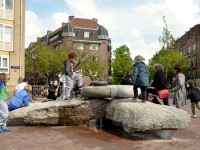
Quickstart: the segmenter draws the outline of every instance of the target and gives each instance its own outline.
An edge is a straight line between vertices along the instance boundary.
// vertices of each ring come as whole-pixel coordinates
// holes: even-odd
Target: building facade
[[[56,46],[63,42],[67,42],[71,41],[73,46],[75,50],[80,51],[86,51],[92,53],[91,59],[96,60],[94,59],[98,59],[103,63],[108,66],[105,71],[103,78],[108,78],[106,77],[111,76],[111,41],[109,37],[107,29],[103,26],[99,24],[98,25],[98,20],[94,18],[92,19],[75,18],[74,16],[69,16],[68,21],[67,23],[62,23],[61,27],[54,31],[47,31],[46,35],[42,37],[42,41],[47,45],[49,45]]]
[[[197,24],[188,31],[176,41],[180,42],[178,43],[180,44],[179,51],[181,54],[182,55],[188,55],[190,59],[189,69],[187,73],[186,74],[187,78],[193,78],[195,79],[200,78],[200,24]]]
[[[25,0],[0,0],[0,73],[7,73],[10,80],[8,81],[8,85],[15,85],[19,83],[24,76],[25,70],[24,72],[25,48]]]

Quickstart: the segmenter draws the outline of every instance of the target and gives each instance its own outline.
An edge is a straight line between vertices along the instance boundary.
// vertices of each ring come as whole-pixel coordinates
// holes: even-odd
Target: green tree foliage
[[[112,80],[113,84],[120,84],[123,77],[126,71],[131,69],[132,71],[133,67],[133,61],[130,55],[131,55],[129,48],[125,45],[123,45],[121,46],[114,51],[114,57],[115,57],[112,61],[112,72],[113,70],[112,75]]]
[[[26,73],[31,74],[33,74],[33,70],[31,67],[31,66],[33,67],[33,60],[31,59],[33,51],[33,50],[36,51],[37,55],[37,57],[35,61],[37,74],[37,78],[39,78],[43,75],[44,75],[49,79],[53,79],[55,75],[56,75],[64,70],[64,68],[63,63],[66,58],[68,51],[64,49],[56,49],[52,47],[45,46],[42,42],[37,42],[34,47],[32,51],[26,52],[26,59],[28,59],[27,63],[26,64]]]
[[[188,68],[189,60],[188,56],[183,56],[179,53],[178,48],[179,50],[179,44],[175,39],[171,33],[168,29],[167,24],[165,20],[165,17],[163,17],[164,24],[162,37],[159,37],[159,41],[161,46],[161,50],[154,55],[153,57],[149,62],[148,68],[150,72],[151,76],[152,79],[153,77],[154,72],[153,69],[153,65],[156,65],[154,64],[159,63],[163,65],[166,75],[169,76],[173,75],[173,70],[174,66],[179,65],[184,69],[182,70],[187,70]]]
[[[75,67],[75,71],[80,70],[82,70],[82,74],[85,76],[90,76],[92,80],[93,79],[99,78],[104,72],[106,68],[106,65],[100,62],[100,60],[94,61],[93,62],[91,58],[96,55],[95,54],[96,52],[88,50],[79,50],[75,49],[73,43],[70,41],[64,41],[57,46],[55,47],[47,46],[46,47],[42,41],[41,43],[39,39],[38,42],[34,43],[30,49],[26,51],[26,75],[33,75],[34,73],[34,61],[32,58],[32,54],[34,50],[37,54],[37,57],[35,61],[36,67],[37,79],[42,78],[44,74],[48,79],[48,81],[49,81],[56,77],[60,73],[64,73],[64,62],[67,58],[69,52],[74,51],[78,56],[78,60],[76,61],[81,61]]]
[[[92,81],[97,79],[101,77],[107,67],[107,65],[103,63],[98,59],[99,60],[93,60],[91,59],[87,61],[83,66],[84,67],[83,72],[82,70],[83,75],[88,76],[90,77]]]

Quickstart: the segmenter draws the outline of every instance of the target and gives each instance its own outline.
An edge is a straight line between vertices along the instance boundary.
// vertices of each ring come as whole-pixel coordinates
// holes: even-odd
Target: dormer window
[[[84,32],[84,38],[89,38],[89,32]]]

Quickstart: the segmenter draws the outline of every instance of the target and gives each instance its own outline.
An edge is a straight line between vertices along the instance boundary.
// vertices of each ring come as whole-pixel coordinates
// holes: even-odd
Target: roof
[[[72,22],[73,26],[76,27],[82,28],[97,29],[98,27],[100,25],[93,20],[89,19],[75,18],[74,18]]]

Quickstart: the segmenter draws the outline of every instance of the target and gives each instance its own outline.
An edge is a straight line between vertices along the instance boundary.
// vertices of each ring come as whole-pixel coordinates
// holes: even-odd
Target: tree
[[[48,82],[49,81],[56,77],[60,73],[64,73],[64,66],[63,62],[67,59],[69,52],[74,51],[78,56],[79,61],[78,65],[75,66],[75,71],[79,71],[82,70],[82,74],[85,76],[90,76],[92,80],[93,79],[100,77],[104,72],[106,67],[106,65],[102,63],[98,60],[96,61],[92,61],[91,57],[95,56],[96,52],[97,51],[92,51],[86,48],[87,49],[81,50],[77,50],[73,44],[72,41],[68,40],[64,40],[56,46],[55,47],[43,45],[45,44],[39,40],[38,38],[38,41],[33,44],[30,48],[26,50],[26,75],[31,75],[34,73],[33,66],[33,62],[32,55],[33,51],[36,51],[37,55],[36,64],[37,74],[37,78],[43,78],[43,74],[44,75],[48,78]]]
[[[133,67],[133,61],[130,55],[131,55],[131,54],[128,47],[126,45],[122,45],[113,52],[114,53],[114,57],[115,57],[112,61],[111,66],[112,64],[112,80],[114,84],[120,84],[123,77],[126,71],[131,69],[132,71]]]
[[[173,70],[174,66],[179,65],[184,69],[182,70],[187,70],[188,68],[189,60],[188,56],[182,56],[179,52],[179,44],[175,39],[171,33],[168,29],[167,24],[165,20],[165,17],[163,17],[164,24],[162,37],[159,37],[159,41],[161,46],[161,50],[154,55],[154,56],[149,62],[148,68],[150,72],[152,79],[153,71],[153,65],[157,63],[158,63],[162,64],[165,70],[166,76],[172,76],[173,74]]]
[[[84,68],[82,72],[84,74],[82,75],[88,76],[90,77],[92,81],[97,79],[101,77],[101,76],[104,72],[107,67],[107,65],[103,63],[98,59],[99,60],[93,60],[92,59],[88,60],[84,65]]]

